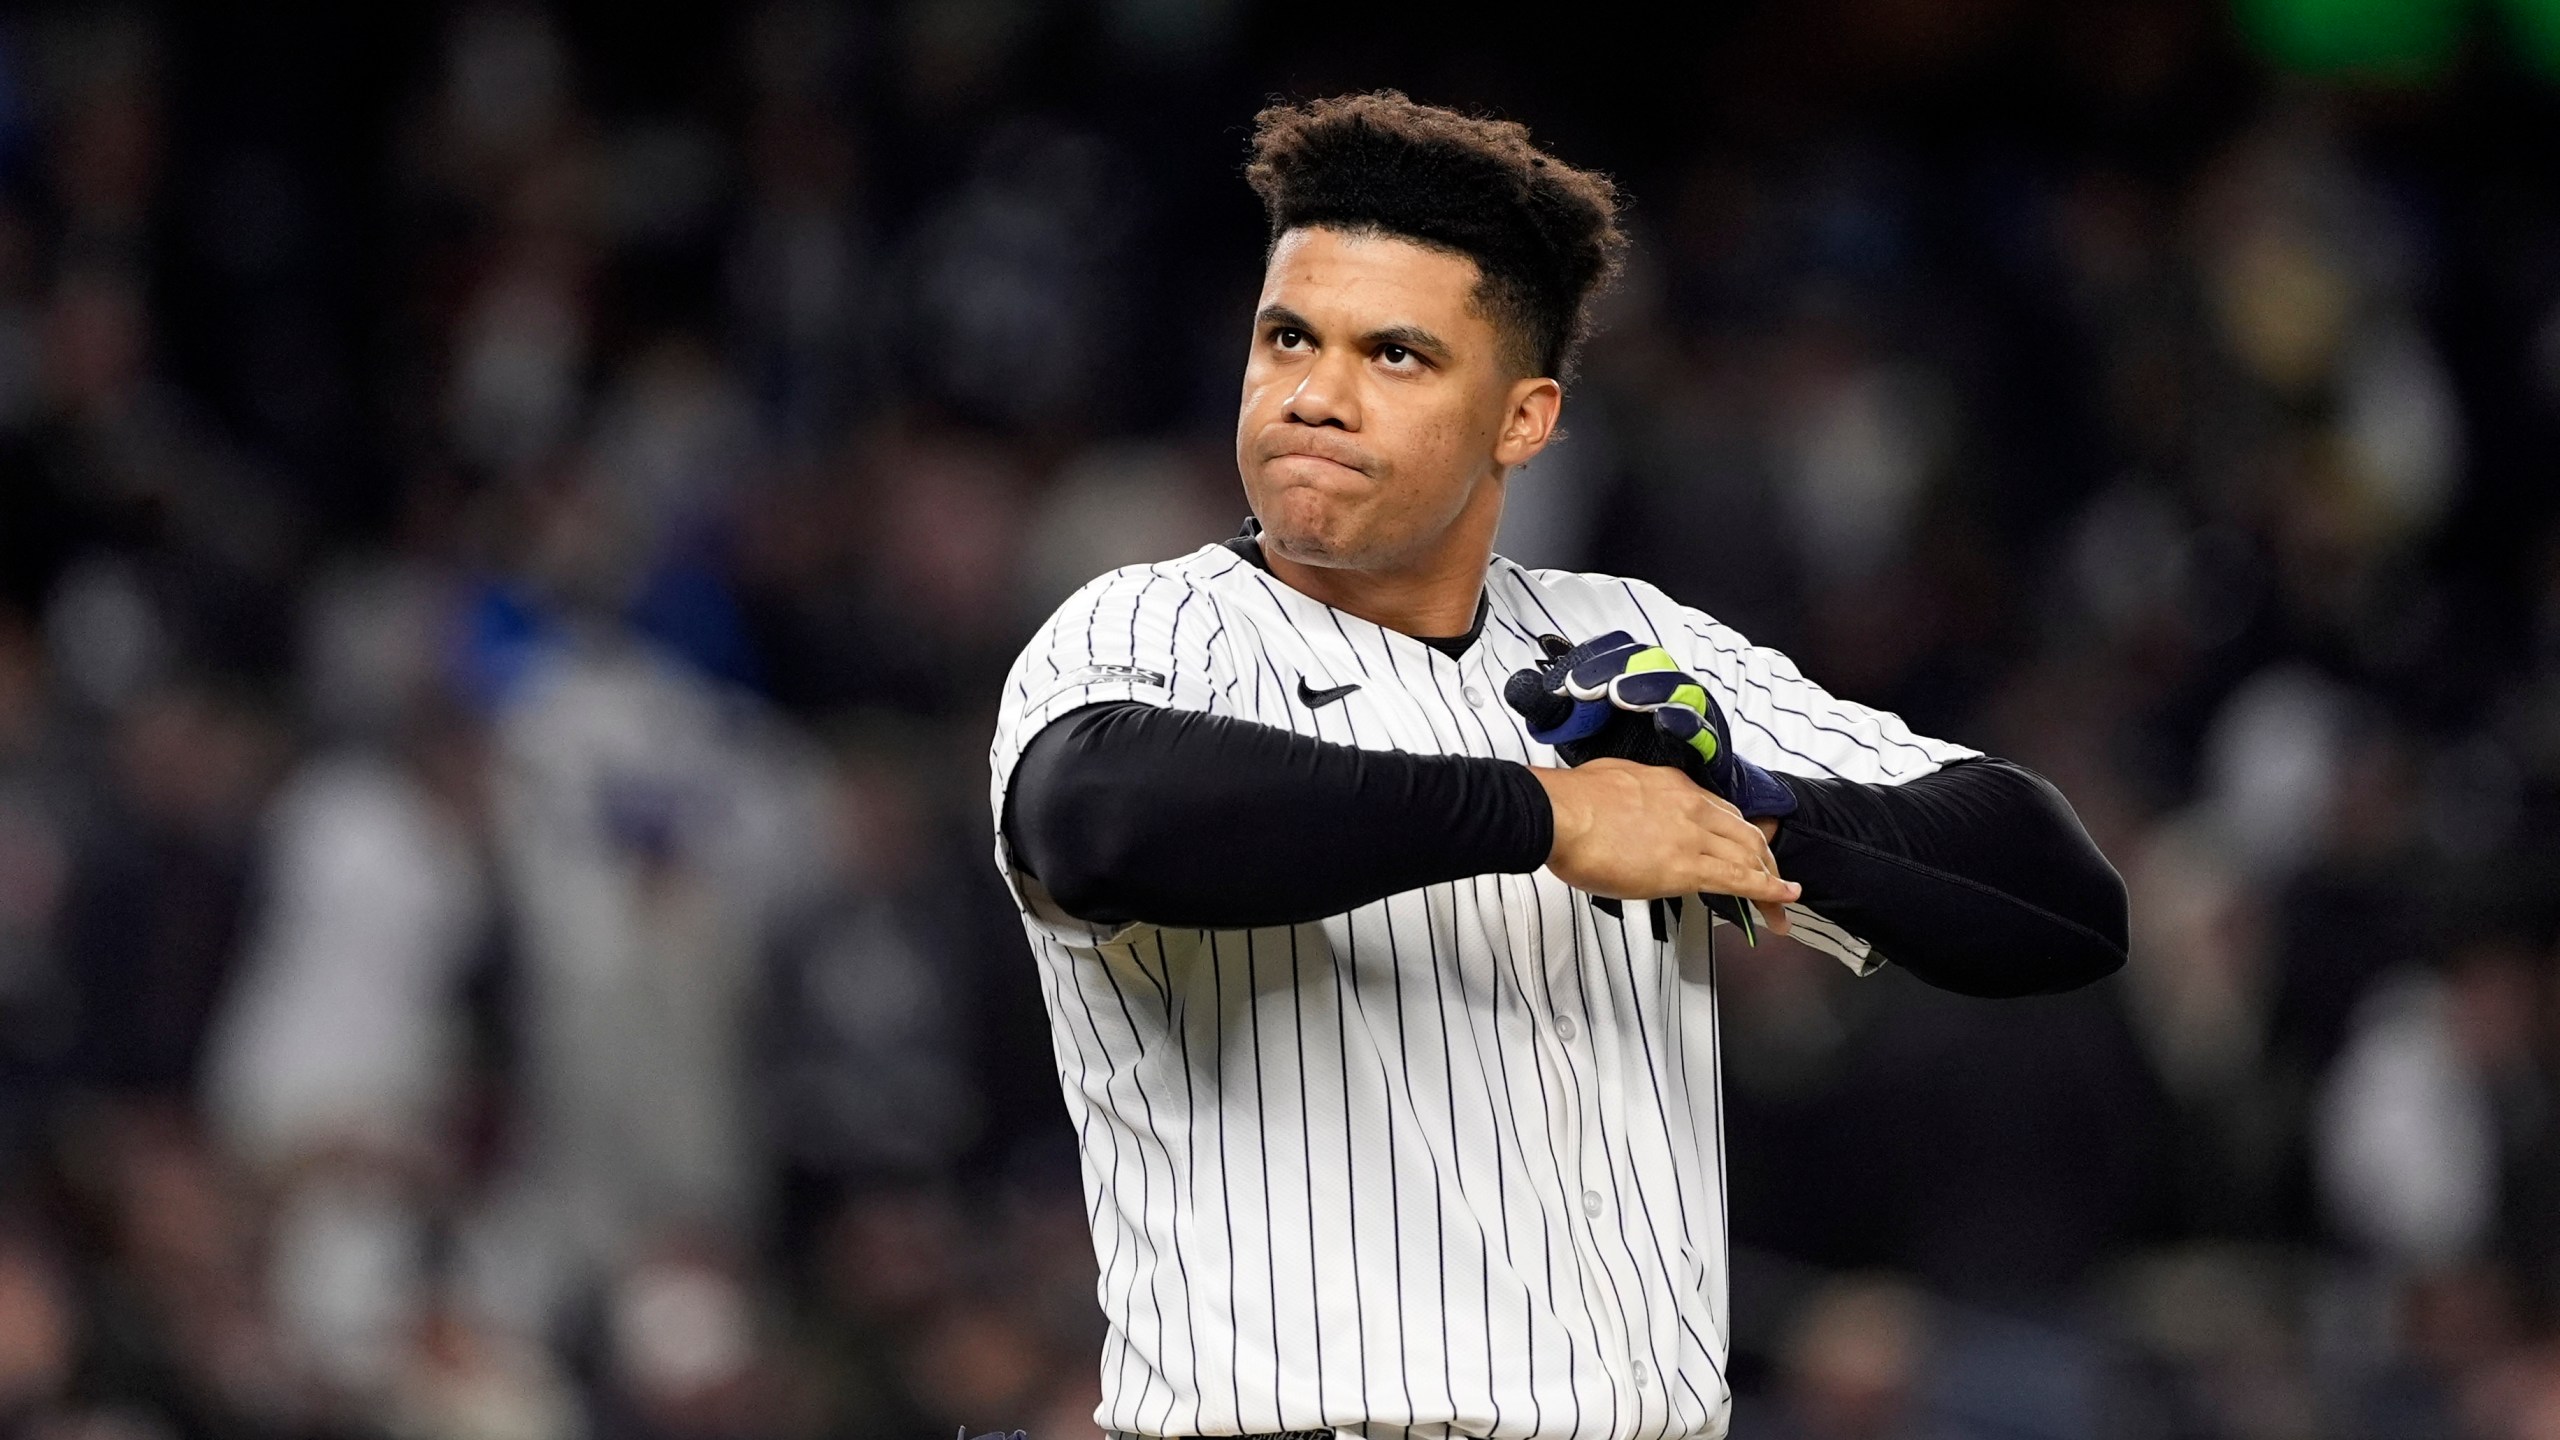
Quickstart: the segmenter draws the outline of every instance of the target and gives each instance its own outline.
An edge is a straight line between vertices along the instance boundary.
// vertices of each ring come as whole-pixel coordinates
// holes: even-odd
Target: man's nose
[[[1290,396],[1287,413],[1292,422],[1357,431],[1360,421],[1352,357],[1330,350],[1323,353],[1309,367]]]

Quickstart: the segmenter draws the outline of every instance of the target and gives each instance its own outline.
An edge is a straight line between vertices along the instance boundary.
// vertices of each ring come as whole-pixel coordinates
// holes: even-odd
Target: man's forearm
[[[1300,923],[1343,913],[1388,895],[1473,875],[1533,871],[1546,861],[1553,842],[1552,811],[1544,792],[1526,767],[1499,759],[1376,751],[1327,742],[1250,721],[1126,702],[1073,711],[1047,726],[1026,749],[1005,796],[1002,827],[1013,856],[1070,915],[1104,925],[1132,921],[1222,929]]]
[[[2128,932],[2126,890],[2058,791],[2039,776],[2007,761],[1984,758],[1960,761],[1919,779],[1889,786],[1787,775],[1799,809],[1781,823],[1772,849],[1782,874],[1804,886],[1803,903],[1877,948],[1885,957],[1936,987],[1977,996],[2015,996],[2071,989],[2111,973],[2125,962]]]

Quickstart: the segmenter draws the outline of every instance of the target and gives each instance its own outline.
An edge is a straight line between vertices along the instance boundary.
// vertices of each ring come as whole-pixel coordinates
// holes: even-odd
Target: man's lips
[[[1276,452],[1266,456],[1265,464],[1283,461],[1313,461],[1329,467],[1367,476],[1366,466],[1357,461],[1305,450],[1288,450]]]

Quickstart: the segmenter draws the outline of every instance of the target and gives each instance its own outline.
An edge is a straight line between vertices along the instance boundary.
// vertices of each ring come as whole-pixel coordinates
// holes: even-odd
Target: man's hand
[[[1570,769],[1530,768],[1552,802],[1555,839],[1546,867],[1567,884],[1592,894],[1623,900],[1647,900],[1707,891],[1751,901],[1773,931],[1784,935],[1791,928],[1783,906],[1799,897],[1800,887],[1779,878],[1769,844],[1777,822],[1747,820],[1730,802],[1699,787],[1678,769],[1604,757]]]
[[[1577,766],[1599,758],[1620,758],[1647,764],[1678,766],[1700,786],[1729,800],[1750,818],[1782,817],[1795,811],[1796,799],[1781,779],[1739,755],[1726,715],[1708,687],[1683,669],[1665,648],[1640,644],[1622,629],[1573,645],[1557,635],[1540,637],[1547,661],[1514,673],[1504,687],[1505,701],[1521,716],[1534,740],[1554,746],[1566,764]]]

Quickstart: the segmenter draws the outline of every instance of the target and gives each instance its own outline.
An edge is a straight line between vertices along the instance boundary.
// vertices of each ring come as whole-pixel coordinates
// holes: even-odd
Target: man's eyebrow
[[[1453,353],[1449,344],[1428,330],[1415,325],[1406,324],[1392,326],[1370,332],[1363,337],[1363,344],[1372,349],[1392,345],[1420,351],[1445,359]]]
[[[1285,306],[1275,304],[1265,306],[1257,313],[1256,320],[1259,325],[1274,325],[1287,328],[1313,332],[1315,327],[1301,315]]]

